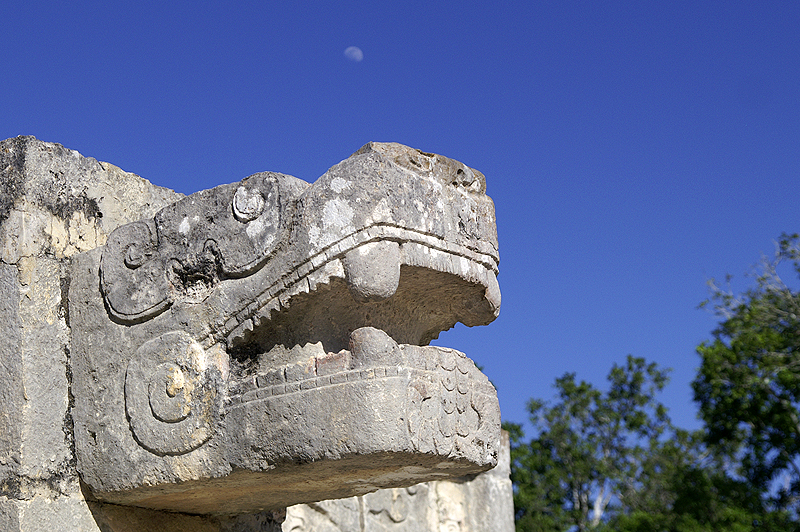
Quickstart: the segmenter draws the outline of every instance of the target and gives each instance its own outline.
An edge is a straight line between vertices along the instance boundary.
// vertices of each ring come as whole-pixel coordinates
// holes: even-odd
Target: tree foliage
[[[523,445],[521,426],[508,424],[512,439],[512,480],[516,487],[515,506],[518,529],[527,531],[576,529],[582,531],[598,527],[609,506],[636,489],[648,451],[669,425],[665,407],[655,400],[655,396],[667,382],[667,372],[640,358],[628,357],[625,367],[614,365],[608,377],[610,385],[607,392],[602,392],[586,382],[576,382],[574,374],[567,374],[556,380],[556,402],[550,403],[533,399],[528,404],[530,419],[538,435],[528,443]]]
[[[657,396],[667,382],[667,372],[642,359],[629,356],[625,366],[614,366],[608,377],[610,385],[606,393],[585,382],[576,382],[574,374],[567,374],[555,381],[556,395],[554,402],[531,400],[528,406],[536,436],[526,443],[521,425],[506,423],[512,442],[512,473],[517,530],[521,532],[559,531],[636,532],[714,532],[722,530],[736,532],[776,532],[791,529],[797,524],[789,513],[767,507],[760,488],[729,472],[739,468],[728,455],[717,453],[707,443],[705,430],[690,432],[673,426]]]
[[[722,319],[711,340],[697,347],[702,362],[693,385],[695,397],[708,431],[708,441],[739,462],[739,474],[766,495],[776,507],[796,512],[800,488],[800,410],[800,294],[785,283],[778,272],[790,264],[795,275],[800,274],[800,241],[797,235],[784,235],[780,237],[774,257],[763,259],[756,267],[753,286],[739,294],[711,283],[712,294],[707,302]]]
[[[796,528],[787,512],[771,511],[764,506],[760,492],[747,482],[727,475],[724,459],[710,450],[704,442],[705,432],[701,430],[692,433],[676,428],[670,438],[660,441],[649,453],[642,468],[644,478],[640,480],[639,489],[624,500],[617,512],[609,517],[607,523],[598,529],[607,532],[713,532],[721,531],[742,532],[779,532]]]

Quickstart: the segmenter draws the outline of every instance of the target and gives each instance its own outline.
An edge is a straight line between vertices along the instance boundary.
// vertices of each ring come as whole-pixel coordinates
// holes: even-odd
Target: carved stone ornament
[[[310,185],[291,176],[268,172],[190,195],[156,213],[154,218],[124,225],[111,232],[104,247],[74,257],[69,288],[76,453],[81,477],[95,498],[113,503],[198,514],[230,514],[275,509],[299,503],[357,495],[483,471],[495,466],[500,440],[500,415],[495,388],[464,353],[427,344],[459,321],[468,326],[488,324],[499,314],[498,261],[494,208],[481,173],[451,159],[395,144],[369,143]],[[388,520],[402,519],[402,504],[384,508]]]

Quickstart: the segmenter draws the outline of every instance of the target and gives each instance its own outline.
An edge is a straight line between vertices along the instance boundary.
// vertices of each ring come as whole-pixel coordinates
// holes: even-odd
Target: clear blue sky
[[[496,206],[501,252],[502,312],[491,326],[443,333],[439,342],[465,351],[482,366],[498,388],[504,419],[524,422],[528,397],[551,397],[553,379],[567,371],[601,385],[612,364],[633,353],[675,369],[663,398],[678,424],[698,427],[689,385],[698,362],[694,346],[711,335],[715,317],[695,308],[706,296],[706,279],[745,272],[783,231],[800,231],[800,3],[795,1],[541,2],[372,2],[6,2],[0,7],[2,64],[0,79],[0,139],[23,134],[58,143],[185,193],[235,181],[261,170],[281,171],[312,181],[368,141],[395,141],[454,158],[483,171]],[[344,55],[350,45],[364,51],[360,62]]]

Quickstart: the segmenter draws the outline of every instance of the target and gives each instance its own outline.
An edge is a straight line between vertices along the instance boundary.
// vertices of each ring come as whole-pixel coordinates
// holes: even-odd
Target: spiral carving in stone
[[[135,439],[142,447],[155,454],[162,455],[179,455],[193,451],[208,441],[213,436],[219,404],[217,390],[221,380],[218,369],[205,367],[205,355],[202,347],[183,331],[177,331],[164,334],[142,345],[128,364],[125,381],[125,398],[126,410]]]
[[[152,222],[135,222],[118,227],[110,234],[101,258],[101,285],[109,310],[114,317],[125,322],[135,322],[158,313],[168,307],[170,303],[167,279],[164,274],[164,264],[158,253],[158,244],[157,233]]]

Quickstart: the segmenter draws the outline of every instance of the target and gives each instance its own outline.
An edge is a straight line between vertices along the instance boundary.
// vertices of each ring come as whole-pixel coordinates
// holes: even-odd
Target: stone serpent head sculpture
[[[331,169],[312,185],[291,176],[267,172],[191,195],[159,211],[154,218],[121,226],[111,233],[104,248],[81,255],[74,261],[69,292],[76,448],[81,476],[96,498],[116,503],[196,513],[238,513],[351,495],[485,470],[495,465],[500,435],[499,410],[495,389],[465,354],[427,344],[458,321],[470,326],[488,324],[499,314],[498,255],[493,203],[485,193],[484,175],[456,161],[393,143],[370,143]]]

